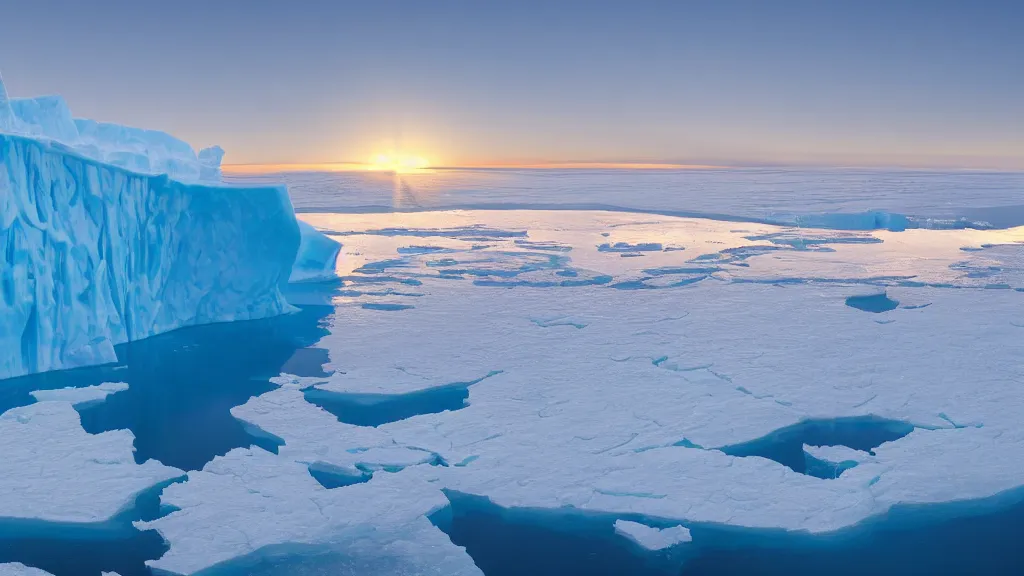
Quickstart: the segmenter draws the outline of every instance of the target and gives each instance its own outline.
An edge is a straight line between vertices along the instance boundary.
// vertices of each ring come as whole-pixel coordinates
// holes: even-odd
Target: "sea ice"
[[[710,266],[709,281],[680,285],[670,298],[653,290],[612,290],[601,286],[496,288],[438,277],[425,251],[402,253],[403,265],[388,270],[395,280],[414,279],[421,283],[415,309],[388,316],[340,306],[332,322],[359,330],[335,329],[317,345],[329,351],[334,375],[320,388],[381,393],[420,390],[463,379],[466,367],[502,372],[469,388],[468,406],[453,412],[420,415],[376,427],[398,445],[433,452],[452,465],[441,481],[450,490],[487,497],[501,506],[529,508],[573,507],[594,512],[649,515],[665,519],[820,532],[851,526],[901,503],[936,503],[997,495],[1019,487],[1024,451],[1014,414],[1023,407],[1015,383],[1024,379],[1017,357],[1024,352],[1006,312],[1019,308],[1019,292],[988,290],[950,265],[969,257],[959,246],[1024,242],[1021,231],[908,231],[850,235],[749,225],[737,233],[726,223],[667,218],[652,224],[627,214],[507,212],[387,215],[387,233],[379,215],[305,215],[321,229],[359,232],[341,238],[370,262],[394,258],[394,238],[423,243],[422,235],[404,238],[398,229],[423,230],[481,222],[500,230],[526,230],[530,240],[572,246],[562,271],[577,267],[624,278],[659,278]],[[913,433],[875,448],[876,456],[830,480],[799,474],[770,459],[730,456],[715,450],[765,437],[804,421],[871,416],[915,426]],[[878,293],[881,285],[893,300],[930,303],[928,309],[887,311],[887,324],[845,305],[849,296]],[[612,257],[596,249],[608,229],[609,242],[652,243],[685,247],[685,252],[647,252],[648,263]],[[495,236],[490,248],[463,247],[504,275],[518,274],[520,265],[507,240]],[[551,330],[535,320],[571,317],[575,330]],[[443,258],[461,259],[459,246],[448,242]],[[301,428],[282,413],[278,429]],[[955,479],[940,471],[956,466]],[[933,351],[957,350],[955,357]]]
[[[155,528],[170,544],[170,550],[158,560],[146,561],[149,566],[170,573],[188,575],[235,559],[258,561],[260,554],[332,550],[341,552],[368,567],[390,558],[404,565],[403,574],[431,574],[472,575],[481,574],[464,550],[448,541],[447,537],[429,523],[426,516],[448,504],[437,486],[416,467],[396,473],[377,473],[369,482],[328,490],[311,477],[305,465],[258,449],[236,449],[206,465],[203,471],[190,473],[187,482],[166,487],[161,500],[180,509],[152,522],[136,522],[140,529]]]
[[[322,234],[305,222],[299,221],[299,226],[301,237],[300,247],[289,279],[290,282],[311,282],[337,279],[335,267],[341,246],[338,242]]]
[[[688,529],[682,526],[677,526],[661,529],[630,521],[620,519],[615,522],[614,528],[617,533],[631,540],[640,546],[649,550],[661,550],[682,543],[691,542],[692,538]]]
[[[69,402],[77,407],[87,404],[104,401],[109,395],[129,389],[129,384],[121,382],[108,382],[97,385],[80,388],[67,387],[62,389],[40,390],[34,391],[30,393],[38,402],[55,401]]]
[[[251,399],[245,404],[231,409],[231,415],[250,426],[283,439],[286,443],[278,449],[281,456],[309,466],[325,465],[342,473],[354,476],[380,469],[399,469],[436,460],[437,454],[414,447],[396,445],[389,435],[373,427],[356,426],[339,422],[332,414],[306,401],[302,392],[291,387],[284,387]]]
[[[0,438],[3,442],[0,487],[0,518],[31,520],[58,523],[102,523],[132,505],[136,496],[148,488],[182,475],[181,471],[152,460],[136,465],[133,455],[133,434],[127,430],[116,430],[93,435],[82,429],[78,413],[69,402],[45,401],[12,409],[0,415]]]
[[[845,446],[812,446],[804,444],[803,448],[804,452],[815,458],[824,462],[835,464],[840,464],[844,462],[853,462],[860,463],[870,461],[874,458],[870,453],[860,450],[849,448]]]
[[[0,565],[0,576],[52,576],[51,574],[42,570],[36,568],[32,568],[19,563],[5,563]]]

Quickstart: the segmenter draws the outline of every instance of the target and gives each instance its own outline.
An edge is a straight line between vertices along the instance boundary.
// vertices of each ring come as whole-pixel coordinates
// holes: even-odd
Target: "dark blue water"
[[[690,526],[694,542],[654,553],[642,549],[614,533],[614,517],[577,515],[571,511],[519,511],[502,509],[481,498],[451,495],[452,508],[433,519],[456,543],[464,547],[487,576],[727,576],[792,576],[796,575],[879,576],[928,576],[1019,575],[1024,573],[1024,548],[1019,544],[1024,527],[1024,504],[1019,502],[997,511],[944,519],[951,506],[897,509],[877,521],[832,535],[820,536],[774,531],[730,530],[712,526]]]
[[[804,421],[776,431],[764,437],[738,444],[721,448],[722,452],[736,457],[760,456],[780,463],[799,473],[825,478],[836,478],[842,470],[829,466],[809,466],[802,445],[821,446],[844,446],[854,449],[868,452],[886,442],[897,440],[912,432],[914,427],[908,423],[869,416]]]
[[[874,313],[880,313],[889,311],[898,307],[899,302],[891,299],[884,293],[866,296],[853,296],[846,299],[846,305],[864,311]]]
[[[103,571],[114,571],[123,576],[147,576],[151,574],[144,564],[145,560],[158,558],[168,550],[167,545],[156,531],[138,531],[130,524],[136,520],[151,520],[171,512],[173,508],[161,505],[159,499],[163,488],[179,479],[159,485],[139,495],[136,499],[134,506],[107,522],[87,525],[61,525],[50,523],[0,520],[0,562],[18,562],[43,569],[59,576],[97,576]]]
[[[215,457],[237,447],[259,446],[275,450],[273,441],[252,436],[229,413],[230,408],[277,387],[267,381],[283,371],[302,376],[322,376],[326,351],[309,347],[328,332],[322,324],[334,308],[314,305],[294,314],[263,320],[210,325],[183,329],[117,347],[118,365],[48,373],[4,381],[0,387],[0,411],[34,402],[29,391],[93,385],[108,381],[128,381],[130,389],[107,397],[107,401],[80,408],[83,427],[90,433],[126,428],[135,434],[136,460],[141,462],[151,458],[185,470],[196,470]],[[130,525],[133,519],[152,519],[170,511],[159,507],[159,489],[139,496],[135,507],[107,524],[72,527],[50,524],[0,521],[0,562],[20,562],[41,568],[59,576],[99,576],[101,571],[115,571],[124,576],[149,576],[143,561],[160,557],[167,547],[155,531],[140,532]],[[340,478],[327,476],[322,481],[337,482]]]
[[[206,462],[235,448],[256,445],[275,451],[274,445],[265,439],[250,436],[239,422],[230,415],[229,409],[277,387],[267,381],[283,371],[298,375],[321,376],[326,351],[307,348],[328,332],[320,323],[334,310],[329,307],[304,307],[297,313],[264,320],[216,324],[182,329],[117,347],[119,365],[47,373],[5,381],[0,388],[0,410],[32,403],[31,390],[89,386],[107,381],[126,381],[130,388],[80,410],[83,427],[90,433],[129,428],[135,435],[136,461],[141,462],[154,458],[167,465],[187,470],[201,469]]]

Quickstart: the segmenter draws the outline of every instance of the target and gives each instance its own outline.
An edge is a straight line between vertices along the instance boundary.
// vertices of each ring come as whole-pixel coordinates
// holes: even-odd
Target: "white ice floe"
[[[657,528],[634,522],[620,519],[615,522],[614,526],[615,532],[631,540],[640,546],[649,550],[661,550],[682,543],[691,542],[692,538],[688,529],[682,526],[677,526],[666,528]]]
[[[804,444],[803,447],[804,452],[816,459],[835,464],[839,464],[845,462],[853,462],[860,463],[873,460],[873,456],[869,453],[865,451],[858,450],[844,446],[813,446]]]
[[[56,401],[69,402],[76,406],[104,401],[108,396],[129,389],[129,384],[122,382],[108,382],[102,384],[78,388],[70,387],[61,389],[41,390],[34,391],[30,393],[38,402]]]
[[[40,569],[29,567],[19,563],[4,563],[0,565],[0,576],[52,576],[51,574]]]
[[[669,218],[652,225],[627,214],[486,213],[326,216],[317,224],[353,232],[342,239],[371,263],[396,259],[396,226],[405,226],[399,267],[372,266],[346,277],[334,313],[322,322],[332,332],[315,345],[329,353],[328,377],[275,377],[277,388],[231,410],[250,429],[284,440],[277,456],[256,449],[233,451],[164,491],[162,501],[181,510],[139,526],[158,529],[171,547],[152,567],[182,574],[279,551],[332,550],[370,562],[384,551],[409,572],[477,573],[468,557],[425,519],[446,502],[441,489],[487,498],[500,507],[657,518],[660,525],[704,523],[822,533],[853,526],[902,504],[935,504],[1017,495],[1024,484],[1024,388],[1024,340],[1016,321],[1024,293],[1006,289],[982,289],[977,277],[983,265],[959,246],[987,244],[987,233],[922,231],[834,237],[833,251],[813,250],[822,231],[787,231],[744,224],[742,234],[712,222]],[[347,424],[305,399],[321,392],[407,399],[455,384],[468,390],[468,402],[373,427]],[[827,461],[857,459],[858,465],[836,478],[819,479],[762,457],[728,455],[753,442],[787,442]],[[468,240],[423,238],[442,223],[448,226],[487,222],[492,230],[530,230],[530,241],[574,249],[524,257],[540,249],[508,240]],[[889,440],[861,454],[826,435],[844,427],[863,426]],[[915,305],[875,315],[847,305],[847,297],[882,291],[891,299]],[[603,241],[685,247],[631,257],[597,250]],[[365,482],[327,490],[310,475],[310,469],[354,477]],[[413,305],[396,312],[362,308],[379,297]],[[624,524],[644,547],[653,533]],[[1023,231],[991,232],[1001,241],[1017,241]],[[814,438],[801,436],[802,426],[817,426]],[[659,543],[683,535],[658,533]]]
[[[116,430],[93,435],[81,428],[78,412],[69,403],[48,401],[12,409],[0,415],[0,437],[3,443],[0,488],[0,518],[24,519],[60,523],[96,523],[106,521],[132,505],[136,496],[150,487],[182,475],[181,471],[150,460],[140,465],[134,461],[133,436],[129,430]]]
[[[190,574],[238,558],[257,559],[261,553],[315,548],[342,551],[370,565],[390,557],[402,561],[407,567],[403,574],[436,574],[467,575],[480,573],[463,549],[454,545],[427,520],[426,516],[448,504],[436,484],[416,468],[393,474],[377,473],[369,482],[328,490],[311,477],[305,465],[259,450],[236,449],[206,465],[203,471],[191,472],[186,483],[172,485],[163,491],[162,502],[181,509],[151,522],[136,522],[139,529],[155,528],[170,544],[170,550],[158,560],[146,561],[153,568],[177,574]]]
[[[343,241],[372,263],[395,258],[396,237],[407,245],[436,244],[424,230],[436,229],[445,252],[411,251],[405,265],[381,270],[393,282],[416,279],[421,297],[406,300],[416,306],[393,315],[341,306],[330,323],[339,327],[317,345],[328,350],[335,375],[317,387],[351,392],[404,393],[470,379],[469,371],[502,371],[470,388],[467,406],[454,412],[422,415],[377,427],[397,444],[434,453],[453,465],[442,479],[446,488],[487,497],[501,506],[532,508],[575,507],[596,512],[637,513],[678,520],[822,532],[851,526],[901,503],[937,503],[998,495],[1022,486],[1024,447],[1017,416],[1024,407],[1022,356],[1024,345],[1011,315],[1022,303],[1020,291],[980,289],[985,285],[956,263],[975,257],[960,246],[1024,241],[1024,230],[850,234],[747,226],[665,217],[648,224],[637,216],[605,213],[461,212],[440,214],[315,216],[317,226],[343,232]],[[837,479],[821,480],[759,457],[733,457],[718,451],[812,421],[860,417],[890,420],[916,430],[881,446]],[[463,247],[473,263],[491,261],[460,281],[438,276],[436,262],[464,258],[448,229],[485,221],[491,229],[529,231],[530,240],[573,246],[540,285],[514,284],[524,261],[500,237],[481,250]],[[707,280],[668,290],[552,285],[557,273],[573,267],[652,281],[711,267]],[[870,314],[845,304],[849,296],[880,293],[883,288],[892,300],[912,302],[916,308]],[[625,258],[596,249],[602,242],[649,243],[685,247],[683,251],[645,252],[643,258]],[[575,329],[553,329],[537,319],[570,318]],[[302,438],[316,435],[282,415],[279,430],[302,429]],[[473,283],[488,274],[505,284]]]

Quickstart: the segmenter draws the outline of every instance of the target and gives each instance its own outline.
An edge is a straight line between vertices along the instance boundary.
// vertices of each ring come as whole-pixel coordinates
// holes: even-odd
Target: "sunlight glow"
[[[419,156],[387,154],[378,154],[372,159],[368,165],[368,170],[383,171],[388,171],[398,173],[407,173],[422,170],[429,168],[429,162],[424,158]]]

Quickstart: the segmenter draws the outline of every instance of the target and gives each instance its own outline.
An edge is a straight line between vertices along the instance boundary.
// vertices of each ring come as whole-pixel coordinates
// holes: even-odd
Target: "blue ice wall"
[[[285,187],[235,187],[181,183],[164,176],[139,174],[81,156],[58,143],[0,133],[0,379],[36,372],[115,361],[113,345],[192,325],[274,316],[292,310],[282,295],[299,248],[300,232]]]

